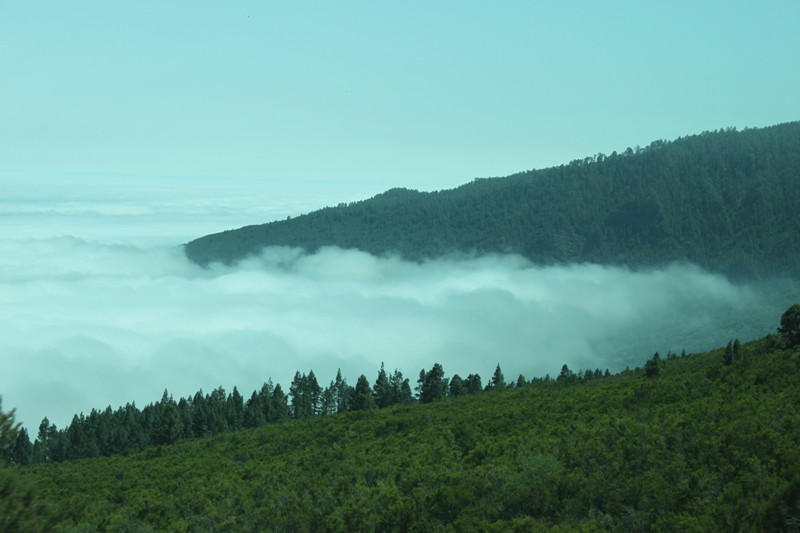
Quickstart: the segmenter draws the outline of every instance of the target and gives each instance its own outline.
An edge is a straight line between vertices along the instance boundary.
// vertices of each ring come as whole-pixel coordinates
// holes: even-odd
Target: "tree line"
[[[379,372],[374,384],[359,376],[364,394],[355,404],[357,384],[341,403],[316,385],[313,373],[297,373],[283,404],[283,418],[303,418],[296,423],[268,424],[258,430],[225,432],[212,439],[184,439],[173,445],[78,462],[49,460],[33,467],[0,465],[0,531],[194,531],[198,530],[409,531],[795,531],[800,512],[800,304],[784,312],[777,333],[745,344],[735,341],[705,354],[654,354],[643,367],[611,375],[598,370],[574,372],[565,364],[556,378],[506,380],[499,365],[484,387],[477,375],[448,378],[439,364],[421,372],[409,401],[410,382],[397,373]],[[248,418],[245,399],[218,389],[202,399],[213,399],[222,416],[206,416],[205,430],[240,420],[244,427],[279,414],[260,406],[263,417]],[[11,412],[0,411],[0,454],[13,444],[21,431]],[[378,401],[401,401],[408,403],[380,410]],[[178,406],[167,393],[157,405]],[[276,386],[254,396],[273,398]],[[344,409],[342,416],[323,416]]]
[[[800,200],[800,181],[796,179],[800,162],[800,121],[766,128],[707,132],[670,141],[654,141],[648,146],[579,159],[565,165],[523,172],[503,178],[481,178],[451,190],[425,192],[396,188],[363,201],[328,207],[297,217],[201,237],[185,245],[188,258],[204,266],[212,262],[232,263],[267,246],[293,246],[312,252],[325,245],[359,249],[376,255],[396,253],[409,260],[424,260],[454,253],[519,253],[538,265],[583,262],[648,267],[676,261],[688,261],[707,269],[739,277],[767,276],[779,274],[800,275],[800,219],[795,212]]]
[[[20,465],[54,462],[120,454],[141,450],[152,445],[168,445],[183,439],[211,437],[220,434],[289,420],[323,416],[339,413],[386,408],[395,405],[415,402],[428,403],[446,398],[525,386],[535,383],[553,381],[569,384],[610,376],[610,370],[588,369],[573,373],[565,363],[555,381],[549,375],[529,381],[521,374],[515,381],[507,383],[499,364],[485,387],[479,374],[469,374],[465,379],[457,374],[447,377],[441,364],[435,363],[429,370],[421,369],[413,392],[409,381],[398,369],[388,373],[382,364],[373,384],[362,373],[354,386],[350,385],[339,370],[328,386],[322,388],[313,370],[306,373],[296,372],[286,394],[282,386],[268,380],[246,400],[235,386],[229,394],[221,386],[208,393],[201,391],[176,401],[166,389],[160,400],[140,409],[132,402],[118,408],[92,409],[88,415],[76,414],[65,428],[59,429],[46,416],[40,423],[34,440],[25,427],[16,428],[13,438],[1,448],[7,462]]]
[[[205,395],[201,389],[193,395],[176,400],[165,390],[160,401],[149,404],[141,410],[132,402],[114,410],[109,406],[104,410],[93,409],[88,415],[75,415],[69,425],[60,430],[45,417],[40,424],[36,438],[32,441],[26,428],[14,423],[14,411],[4,414],[0,408],[0,455],[10,464],[23,465],[54,462],[127,453],[141,450],[152,445],[167,445],[183,439],[201,438],[290,420],[377,409],[414,402],[429,403],[443,399],[553,382],[564,385],[586,383],[613,376],[609,370],[589,369],[573,372],[565,363],[554,380],[548,375],[528,381],[523,375],[508,383],[499,364],[484,387],[478,373],[463,378],[457,374],[448,378],[441,363],[435,363],[429,370],[421,369],[413,393],[409,380],[398,370],[388,373],[382,364],[372,385],[364,374],[359,375],[355,386],[351,386],[339,371],[327,387],[321,387],[313,370],[306,373],[296,372],[287,393],[270,379],[246,401],[235,386],[230,394],[220,387]],[[767,337],[771,349],[785,349],[800,346],[800,304],[794,304],[782,314],[776,334]],[[644,363],[643,373],[646,378],[657,378],[665,361],[677,359],[678,355],[670,351],[663,360],[658,352]],[[743,360],[739,338],[728,342],[722,353],[722,364],[727,367]],[[679,358],[688,357],[684,349]],[[630,373],[627,367],[621,374]]]

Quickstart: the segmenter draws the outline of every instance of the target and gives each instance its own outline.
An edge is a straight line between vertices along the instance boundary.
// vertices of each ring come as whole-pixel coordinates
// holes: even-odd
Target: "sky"
[[[477,177],[497,176],[564,163],[573,159],[723,127],[756,127],[800,119],[800,69],[798,64],[800,4],[795,1],[619,2],[351,2],[158,2],[112,3],[96,1],[0,2],[0,172],[28,172],[29,179],[81,181],[75,175],[98,172],[114,183],[130,175],[208,177],[233,184],[239,178],[339,183],[344,195],[377,192],[396,185],[429,190],[453,187]]]
[[[352,384],[362,372],[373,380],[382,361],[414,380],[420,369],[440,361],[448,374],[479,372],[486,380],[499,362],[508,376],[555,374],[562,365],[619,369],[670,349],[699,350],[772,332],[789,301],[781,281],[745,286],[685,264],[641,273],[589,264],[542,268],[514,256],[440,260],[419,265],[332,248],[309,256],[291,248],[270,250],[237,266],[204,270],[186,262],[177,245],[208,233],[294,216],[323,206],[363,199],[398,185],[427,191],[454,187],[478,177],[500,176],[722,127],[759,127],[800,119],[799,3],[787,2],[311,2],[0,2],[0,391],[4,408],[17,407],[17,418],[33,429],[46,414],[61,427],[76,413],[135,401],[142,407],[168,389],[177,397],[220,386],[249,393],[270,377],[287,386],[295,370],[314,370],[324,384],[340,368]]]

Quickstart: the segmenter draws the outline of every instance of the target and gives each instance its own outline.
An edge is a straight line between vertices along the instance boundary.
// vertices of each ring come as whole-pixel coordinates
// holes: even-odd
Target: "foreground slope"
[[[662,361],[659,376],[638,369],[615,376],[578,382],[575,378],[421,404],[302,420],[156,448],[130,455],[27,467],[18,472],[37,485],[41,499],[60,511],[60,531],[315,531],[535,530],[541,528],[623,531],[796,531],[800,520],[800,349],[780,350],[774,336],[745,345],[727,366],[723,350]]]
[[[686,137],[670,142],[658,141],[643,149],[596,156],[557,167],[526,172],[504,178],[480,179],[452,190],[426,193],[397,188],[364,201],[322,209],[303,216],[202,237],[185,245],[187,257],[202,265],[217,261],[230,263],[272,245],[302,247],[312,251],[327,245],[356,248],[375,254],[394,253],[416,260],[457,252],[516,252],[540,264],[579,262],[651,266],[673,261],[688,261],[714,271],[740,276],[785,274],[800,275],[800,217],[795,216],[800,200],[800,121],[761,129],[727,130]]]

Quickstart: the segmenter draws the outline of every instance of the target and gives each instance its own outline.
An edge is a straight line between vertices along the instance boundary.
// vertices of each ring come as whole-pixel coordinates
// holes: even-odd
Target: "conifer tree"
[[[443,398],[447,395],[448,387],[448,379],[445,377],[443,368],[441,364],[435,363],[429,372],[425,372],[423,368],[420,374],[419,394],[419,398],[422,402],[427,403]]]
[[[780,326],[777,331],[782,334],[786,341],[788,347],[793,347],[800,344],[800,304],[794,304],[785,311],[781,317]]]
[[[495,370],[490,382],[485,389],[490,390],[500,390],[506,388],[505,378],[502,372],[499,364],[498,363]]]
[[[726,346],[723,356],[723,364],[727,366],[728,365],[732,364],[734,356],[732,341],[730,341]]]
[[[2,412],[2,397],[0,397],[0,453],[2,453],[10,447],[15,441],[20,428],[20,424],[14,422],[15,409],[13,409],[7,413]]]
[[[297,419],[304,418],[310,415],[311,410],[308,401],[309,398],[306,391],[306,376],[297,371],[289,388],[289,394],[291,409],[291,417]]]
[[[333,384],[333,395],[337,413],[341,413],[350,410],[350,392],[351,387],[347,384],[346,380],[342,377],[340,368],[339,370],[338,368],[335,380]]]
[[[457,374],[454,374],[450,381],[449,386],[448,395],[452,397],[460,396],[466,394],[466,388],[464,380]]]
[[[365,375],[361,374],[358,379],[352,396],[351,409],[353,411],[374,409],[376,407],[371,388],[368,380]]]
[[[283,391],[281,386],[278,382],[275,386],[272,392],[271,403],[270,407],[271,415],[268,421],[271,422],[281,422],[287,420],[289,417],[289,412],[287,395]]]
[[[413,395],[408,378],[404,378],[402,373],[396,368],[389,379],[392,399],[392,404],[407,403],[413,401]]]
[[[562,367],[556,381],[564,383],[572,383],[577,380],[577,376],[571,371],[566,363]]]
[[[465,386],[467,394],[472,394],[483,391],[482,385],[482,381],[479,374],[469,374],[466,380]]]
[[[393,403],[392,398],[391,384],[385,371],[383,362],[381,366],[375,383],[373,387],[373,392],[375,403],[378,408],[383,408],[387,407]]]
[[[23,465],[27,465],[31,463],[33,458],[33,446],[31,442],[26,428],[21,427],[13,443],[8,451],[8,456],[9,460],[12,464]]]
[[[652,358],[648,360],[645,364],[644,369],[646,377],[651,378],[659,376],[661,372],[661,359],[659,353],[656,351]]]

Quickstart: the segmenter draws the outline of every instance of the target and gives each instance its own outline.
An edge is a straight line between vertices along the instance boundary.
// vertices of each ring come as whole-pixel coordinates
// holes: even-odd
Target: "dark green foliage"
[[[723,356],[723,364],[728,365],[732,364],[734,356],[733,345],[732,341],[729,341],[725,349]]]
[[[495,370],[491,380],[486,386],[486,390],[501,390],[507,387],[506,386],[505,379],[499,364],[498,363]]]
[[[60,519],[54,510],[41,499],[33,487],[17,469],[7,467],[0,461],[0,531],[7,533],[47,533],[51,532]]]
[[[0,397],[0,453],[4,453],[8,449],[14,444],[17,438],[20,426],[19,424],[15,423],[14,418],[15,410],[13,409],[7,413],[2,412],[2,397]]]
[[[528,386],[484,394],[463,395],[448,400],[304,419],[158,447],[131,454],[18,468],[15,475],[38,490],[40,500],[64,512],[55,531],[113,531],[137,528],[142,531],[682,531],[790,531],[800,514],[800,350],[775,350],[770,338],[740,345],[740,356],[731,367],[721,364],[724,350],[660,361],[660,378],[648,379],[640,369],[604,378],[555,384],[552,380],[534,379]],[[360,389],[366,399],[373,396],[366,376]]]
[[[291,408],[292,418],[306,418],[320,414],[320,403],[322,390],[312,369],[308,375],[297,372],[290,387],[289,396],[291,400]]]
[[[424,193],[395,188],[368,200],[326,208],[299,217],[202,237],[185,245],[187,257],[202,265],[215,261],[230,263],[270,245],[300,247],[310,251],[329,245],[356,248],[378,255],[394,251],[413,261],[455,253],[519,253],[539,264],[582,262],[651,266],[679,260],[688,261],[714,271],[739,276],[782,274],[800,275],[800,218],[796,213],[800,200],[800,121],[761,129],[725,130],[652,143],[646,148],[592,157],[556,167],[530,171],[503,178],[479,179],[452,190]]]
[[[723,354],[723,364],[727,366],[733,364],[733,362],[738,360],[741,358],[741,354],[740,350],[741,344],[738,338],[728,343]]]
[[[384,408],[396,402],[393,401],[392,388],[389,379],[385,371],[383,363],[382,363],[375,383],[373,387],[373,391],[375,403],[378,408]]]
[[[362,374],[357,380],[356,386],[352,395],[350,409],[355,411],[375,409],[376,407],[375,400],[367,378]]]
[[[49,532],[57,520],[57,516],[40,500],[32,487],[23,477],[18,475],[16,469],[9,468],[0,459],[0,531],[7,533]],[[13,464],[21,465],[28,464],[24,457],[31,455],[30,443],[26,430],[14,422],[15,409],[5,414],[0,401],[0,456]],[[24,452],[19,448],[26,443]]]
[[[335,412],[340,413],[348,411],[350,408],[351,388],[341,374],[341,370],[339,368],[334,382],[332,382],[330,386],[335,406],[336,406]]]
[[[657,351],[650,360],[646,362],[644,367],[645,375],[646,377],[651,378],[659,376],[661,373],[661,360],[660,355]]]
[[[22,427],[19,431],[10,447],[6,451],[6,458],[8,463],[19,465],[26,465],[31,463],[33,459],[33,446],[26,428]]]
[[[390,387],[392,400],[390,405],[401,403],[409,403],[414,400],[409,380],[403,377],[403,374],[398,370],[396,368],[390,377]]]
[[[568,384],[574,383],[578,381],[577,377],[569,368],[567,364],[564,364],[561,369],[556,381],[561,383]]]
[[[780,322],[780,326],[778,330],[784,337],[789,347],[800,345],[800,304],[794,304],[783,313]]]
[[[424,369],[420,371],[420,377],[418,381],[419,399],[424,403],[429,403],[443,398],[447,396],[449,380],[445,376],[443,368],[441,364],[435,363],[429,372],[425,372]]]
[[[463,395],[467,393],[466,385],[463,379],[457,374],[452,376],[449,382],[448,396],[455,397]]]
[[[469,374],[465,382],[466,394],[472,394],[480,392],[483,390],[480,376],[477,374]]]

